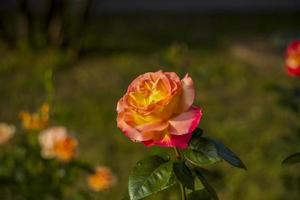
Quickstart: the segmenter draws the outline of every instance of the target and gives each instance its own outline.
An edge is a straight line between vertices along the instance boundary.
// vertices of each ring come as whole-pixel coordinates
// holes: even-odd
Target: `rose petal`
[[[124,118],[124,114],[123,113],[119,113],[117,119],[117,124],[118,128],[120,128],[123,133],[132,140],[135,141],[145,141],[151,139],[151,135],[147,134],[143,134],[136,129],[125,122]]]
[[[286,67],[286,71],[289,75],[294,76],[300,76],[300,64],[298,68],[294,68],[287,66]]]
[[[300,40],[295,40],[291,42],[288,46],[287,50],[287,54],[294,54],[300,52]]]
[[[169,83],[170,81],[171,90],[172,94],[173,94],[177,93],[181,86],[181,81],[177,74],[173,72],[165,72],[165,74],[168,78],[170,80]]]
[[[168,135],[168,138],[164,138],[163,140],[157,141],[152,140],[144,141],[143,142],[144,145],[149,147],[155,145],[165,147],[170,147],[187,148],[188,146],[188,144],[192,136],[192,131],[191,133],[183,135]]]
[[[189,109],[192,105],[194,101],[195,95],[195,93],[193,81],[189,75],[187,73],[186,76],[181,80],[182,82],[182,92],[181,105],[182,111],[185,111]]]
[[[285,64],[286,70],[289,75],[296,76],[300,76],[300,40],[293,40],[288,46],[286,53],[286,57]]]
[[[136,129],[142,132],[152,132],[157,131],[155,132],[162,131],[163,131],[170,125],[166,122],[150,122],[152,123],[148,123],[136,126]]]
[[[116,111],[119,112],[123,112],[124,110],[124,102],[122,101],[124,101],[122,97],[118,102],[117,105]]]
[[[165,74],[160,70],[156,72],[148,72],[139,76],[132,81],[128,88],[127,92],[136,91],[138,91],[141,84],[145,82],[146,81],[152,81],[156,82],[156,81],[161,79],[164,83],[166,87],[168,87],[169,90],[170,88],[169,82]]]
[[[182,135],[187,134],[194,131],[194,130],[198,125],[200,121],[202,114],[202,112],[200,108],[192,106],[188,111],[181,114],[176,117],[169,120],[169,128],[170,134],[175,135]]]
[[[55,153],[54,149],[55,143],[56,141],[66,137],[67,135],[67,130],[65,127],[61,126],[56,126],[58,127],[52,127],[47,129],[43,131],[39,134],[39,142],[41,146],[41,153],[44,158],[51,158],[55,157]]]

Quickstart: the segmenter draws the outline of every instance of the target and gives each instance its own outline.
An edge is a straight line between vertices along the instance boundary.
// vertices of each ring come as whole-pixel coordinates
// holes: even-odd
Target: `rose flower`
[[[150,72],[139,76],[130,84],[125,95],[118,101],[117,110],[117,125],[127,137],[136,142],[141,142],[147,146],[156,145],[161,146],[186,148],[194,130],[199,124],[202,114],[201,109],[193,105],[195,94],[193,81],[189,75],[186,75],[182,80],[173,72],[166,72],[158,71],[156,72]]]
[[[62,161],[67,162],[73,159],[76,155],[77,146],[78,144],[76,139],[69,135],[68,134],[67,129],[64,127],[52,127],[42,132],[39,136],[39,141],[41,148],[41,156],[47,159],[56,158]]]
[[[300,40],[296,40],[292,42],[288,45],[288,47],[286,53],[286,57],[285,66],[287,71],[289,75],[296,76],[300,77]]]
[[[88,185],[92,190],[97,192],[103,190],[111,188],[112,186],[116,184],[116,178],[109,168],[105,167],[98,167],[95,169],[95,173],[94,173],[87,177],[87,181]]]

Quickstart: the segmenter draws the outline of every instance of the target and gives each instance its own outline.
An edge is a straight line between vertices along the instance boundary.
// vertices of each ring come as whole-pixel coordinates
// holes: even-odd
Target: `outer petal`
[[[139,130],[139,131],[144,133],[149,132],[155,132],[164,131],[167,127],[168,129],[169,124],[167,122],[163,122],[157,121],[159,122],[153,122],[140,125],[136,126],[136,129]]]
[[[135,128],[130,126],[130,125],[125,122],[124,117],[124,113],[119,113],[117,119],[117,124],[118,128],[120,128],[123,133],[132,140],[135,141],[145,141],[151,139],[151,135],[145,134],[143,134]]]
[[[139,89],[139,87],[144,81],[149,80],[155,81],[159,79],[163,80],[166,85],[166,86],[170,87],[168,82],[167,79],[166,75],[160,70],[156,72],[148,72],[139,76],[132,81],[128,88],[127,92],[135,91]]]
[[[123,97],[118,101],[116,110],[119,114],[119,112],[123,112],[124,110],[124,104],[123,100],[124,102],[123,98]]]
[[[200,108],[195,107],[191,107],[189,111],[185,112],[169,121],[169,128],[163,139],[158,141],[153,140],[143,141],[143,144],[147,146],[151,146],[155,145],[167,147],[171,147],[186,148],[192,136],[192,134],[195,129],[198,125],[200,121],[202,114],[202,112]]]
[[[189,75],[187,73],[186,76],[181,80],[182,84],[182,92],[181,105],[182,111],[185,111],[189,109],[192,105],[194,101],[195,95],[195,93],[193,81]]]
[[[295,40],[291,42],[288,46],[287,50],[287,54],[293,54],[299,52],[300,52],[300,40]]]
[[[202,112],[200,108],[192,106],[188,111],[181,114],[174,118],[169,120],[169,130],[171,135],[184,135],[193,132],[194,130],[198,125],[200,121],[202,116]]]
[[[188,144],[192,136],[192,131],[191,133],[183,135],[170,135],[166,136],[169,138],[165,138],[162,140],[158,141],[148,140],[150,141],[145,141],[142,143],[146,146],[152,146],[154,145],[166,147],[170,147],[187,148],[188,146]]]
[[[173,72],[165,72],[165,74],[168,78],[171,86],[171,93],[174,94],[178,92],[179,89],[180,91],[181,85],[181,81],[177,74]]]
[[[289,75],[294,76],[300,76],[300,64],[298,68],[294,68],[287,66],[286,67],[286,71]]]

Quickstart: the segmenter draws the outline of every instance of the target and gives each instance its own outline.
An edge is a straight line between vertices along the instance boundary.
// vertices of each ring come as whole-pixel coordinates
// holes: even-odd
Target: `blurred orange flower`
[[[53,127],[46,130],[42,132],[39,136],[39,141],[41,148],[41,155],[45,158],[47,159],[56,158],[64,162],[67,162],[71,160],[76,156],[78,143],[76,139],[68,134],[67,129],[64,127],[59,126],[61,127]]]
[[[88,176],[87,181],[88,185],[92,190],[97,192],[103,190],[108,189],[112,187],[116,184],[117,180],[117,178],[116,177],[108,167],[103,167],[101,166],[97,167],[96,166],[95,173]]]
[[[59,140],[57,140],[54,146],[54,150],[56,154],[56,157],[60,160],[64,161],[68,161],[75,157],[76,153],[76,151],[78,143],[76,139],[68,135],[63,138]]]
[[[33,113],[28,113],[30,112],[24,111],[20,112],[20,117],[22,121],[22,125],[25,130],[29,130],[33,131],[40,130],[47,127],[49,122],[49,114],[50,108],[48,103],[43,103],[42,105],[37,112]]]
[[[14,135],[15,133],[15,127],[11,125],[9,125],[5,123],[0,123],[0,145],[3,144],[7,143]]]

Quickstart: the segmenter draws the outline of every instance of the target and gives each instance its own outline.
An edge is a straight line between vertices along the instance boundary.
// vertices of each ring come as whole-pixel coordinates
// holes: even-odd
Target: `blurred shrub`
[[[5,199],[90,199],[90,194],[86,188],[88,187],[97,192],[111,188],[116,183],[116,179],[109,168],[105,167],[99,167],[95,168],[90,165],[77,159],[78,149],[78,142],[76,138],[70,134],[68,130],[64,127],[49,127],[50,106],[45,102],[37,112],[31,113],[23,110],[20,114],[22,122],[22,129],[17,131],[15,127],[4,123],[0,123],[0,186],[0,198]],[[82,183],[85,175],[87,187]]]

